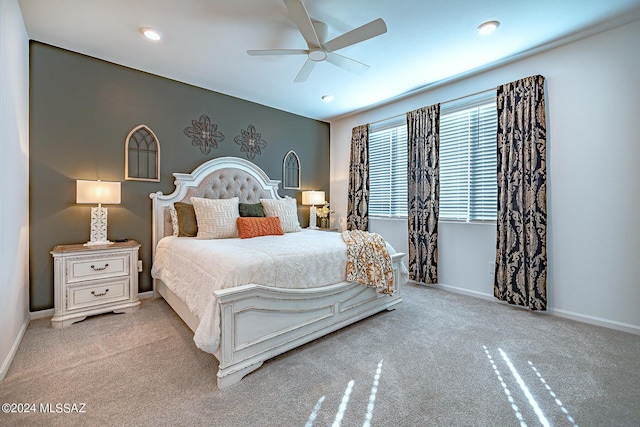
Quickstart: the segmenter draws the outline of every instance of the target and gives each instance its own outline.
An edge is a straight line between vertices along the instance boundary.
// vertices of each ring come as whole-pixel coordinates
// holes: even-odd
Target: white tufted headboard
[[[199,166],[191,174],[174,173],[176,189],[171,194],[165,195],[159,192],[149,194],[152,201],[152,240],[153,256],[155,256],[155,249],[160,239],[167,235],[171,235],[172,229],[169,211],[169,206],[176,202],[185,201],[190,203],[190,197],[200,197],[216,199],[224,199],[236,197],[243,203],[258,203],[260,198],[275,199],[281,199],[277,192],[280,181],[270,179],[263,170],[254,164],[244,159],[233,157],[220,157],[206,162]]]

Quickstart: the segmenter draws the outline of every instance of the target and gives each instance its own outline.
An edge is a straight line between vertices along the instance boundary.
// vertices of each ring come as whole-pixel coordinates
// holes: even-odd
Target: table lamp
[[[319,229],[316,225],[316,212],[315,205],[321,205],[325,203],[325,191],[302,191],[302,205],[310,205],[310,212],[309,229]]]
[[[91,224],[90,241],[84,244],[87,246],[104,245],[114,243],[107,240],[107,218],[108,212],[106,207],[102,207],[102,204],[121,204],[121,182],[116,182],[77,180],[76,195],[76,203],[81,204],[98,204],[98,207],[92,207],[91,214]]]

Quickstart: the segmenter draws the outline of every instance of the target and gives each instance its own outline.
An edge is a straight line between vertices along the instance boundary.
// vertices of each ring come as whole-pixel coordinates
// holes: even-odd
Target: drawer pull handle
[[[103,293],[96,294],[95,291],[91,291],[91,294],[95,296],[96,297],[100,297],[106,295],[109,291],[108,287]]]
[[[93,269],[95,271],[102,271],[106,269],[110,265],[107,263],[103,266],[105,267],[96,267],[93,265],[91,265],[91,269]]]

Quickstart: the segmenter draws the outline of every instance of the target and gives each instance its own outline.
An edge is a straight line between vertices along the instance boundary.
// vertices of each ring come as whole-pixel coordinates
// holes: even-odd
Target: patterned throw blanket
[[[392,266],[390,257],[384,240],[379,234],[356,230],[342,232],[343,239],[347,245],[347,267],[346,269],[347,281],[360,283],[373,288],[377,289],[379,293],[384,294],[393,295],[395,290]]]

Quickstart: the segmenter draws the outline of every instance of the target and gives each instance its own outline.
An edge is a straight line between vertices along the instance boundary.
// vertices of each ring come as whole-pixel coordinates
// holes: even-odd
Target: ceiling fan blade
[[[327,61],[339,67],[358,74],[361,74],[367,71],[370,67],[367,65],[347,57],[331,52],[327,52],[327,56],[326,61]]]
[[[324,48],[330,51],[334,51],[364,41],[382,34],[386,33],[387,29],[385,22],[381,17],[377,19],[352,30],[325,43]]]
[[[320,42],[308,13],[303,3],[299,0],[284,0],[285,5],[287,8],[293,21],[298,28],[309,48],[320,48]]]
[[[309,52],[308,50],[296,49],[267,49],[263,50],[247,50],[247,54],[251,56],[279,55],[297,55],[308,54]]]
[[[306,81],[314,67],[315,67],[316,62],[311,60],[307,60],[299,72],[294,80],[295,83],[298,83]]]

